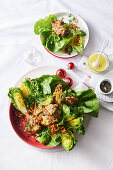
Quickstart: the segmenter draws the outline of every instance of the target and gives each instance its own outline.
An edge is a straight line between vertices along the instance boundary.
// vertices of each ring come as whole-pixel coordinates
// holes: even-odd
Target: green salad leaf
[[[78,34],[82,36],[82,37],[86,36],[86,33],[82,30],[77,29],[76,32],[76,34]]]
[[[75,89],[76,96],[78,97],[79,101],[79,103],[83,102],[87,100],[89,100],[93,98],[96,98],[96,94],[94,93],[92,89],[85,90],[81,91],[76,91],[76,88],[72,89],[74,90]]]
[[[8,97],[11,98],[11,101],[15,107],[15,108],[19,109],[18,108],[17,104],[14,98],[14,96],[17,92],[18,95],[18,92],[21,96],[22,94],[22,93],[20,89],[21,88],[9,88]]]
[[[27,78],[23,81],[22,82],[20,86],[20,88],[24,97],[28,98],[30,94],[31,95],[32,94],[31,85],[31,80],[28,78]]]
[[[75,145],[77,141],[75,137],[71,131],[67,132],[62,134],[62,146],[67,152],[71,150],[72,150]]]
[[[51,34],[46,43],[46,45],[47,49],[52,52],[56,51],[55,50],[55,46],[54,35],[53,33],[52,36]]]
[[[92,89],[90,89],[83,91],[76,91],[76,90],[75,88],[76,95],[78,98],[78,108],[79,112],[86,113],[94,117],[98,117],[99,107],[99,102],[97,98],[95,93],[94,93]]]
[[[40,77],[32,80],[31,83],[33,94],[33,98],[37,103],[39,106],[40,107],[42,106],[40,105],[49,104],[50,104],[52,100],[52,94],[54,91],[57,85],[57,84],[62,83],[63,89],[64,90],[69,88],[69,87],[59,76],[55,75],[44,75]]]
[[[79,41],[78,40],[77,45],[74,44],[74,40],[72,43],[72,47],[73,51],[77,53],[78,54],[82,54],[83,52],[84,45],[83,47],[83,41],[82,36],[80,36]]]
[[[46,94],[50,94],[51,93],[51,89],[50,84],[52,80],[52,77],[49,76],[44,78],[43,76],[43,82],[42,80],[41,85],[43,89],[43,93]]]
[[[34,97],[32,87],[32,82],[30,78],[25,78],[24,82],[23,80],[22,83],[20,85],[20,89],[22,93],[24,99],[24,103],[25,103],[27,109],[29,109],[30,105],[33,104],[34,104]]]
[[[83,119],[84,119],[83,115],[80,117],[78,117],[74,119],[70,120],[69,121],[65,123],[65,127],[69,130],[73,131],[74,132],[78,132],[78,133],[83,135],[85,132],[85,130],[83,126]]]
[[[20,88],[10,88],[8,94],[8,95],[11,100],[11,101],[15,107],[15,108],[19,110],[23,113],[25,113],[27,111],[26,106],[24,100],[24,96],[23,98],[22,91],[21,92]]]
[[[36,140],[37,140],[41,143],[45,145],[47,145],[51,140],[51,135],[50,137],[48,129],[43,129],[41,133],[37,134],[36,135]]]
[[[65,46],[72,40],[73,36],[72,34],[67,35],[69,36],[62,37],[58,36],[55,34],[51,34],[48,39],[46,43],[46,47],[49,48],[47,49],[53,52],[56,52],[63,48]]]
[[[66,121],[70,116],[70,108],[65,104],[63,104],[63,120]]]
[[[71,112],[71,107],[70,107],[65,104],[63,104],[63,121],[65,122],[71,120],[76,117],[76,112]]]
[[[88,114],[94,117],[98,117],[99,107],[99,102],[97,98],[94,98],[90,100],[84,102],[84,106],[91,110],[91,111],[86,114]]]
[[[47,31],[51,31],[52,30],[51,27],[51,21],[53,21],[57,20],[57,17],[53,14],[51,15],[50,15],[46,17],[43,19],[38,20],[35,24],[34,29],[35,34],[36,34],[40,35],[42,32]]]
[[[46,42],[47,44],[48,39],[52,33],[52,31],[45,31],[41,33],[41,35],[42,45],[46,47]]]
[[[50,137],[52,138],[50,142],[49,141],[48,146],[58,146],[61,142],[62,141],[61,137],[61,133],[59,132],[57,132],[56,135]]]

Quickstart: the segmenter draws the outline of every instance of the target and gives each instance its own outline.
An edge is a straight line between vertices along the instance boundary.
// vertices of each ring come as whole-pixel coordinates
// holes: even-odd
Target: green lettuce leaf
[[[83,52],[83,47],[84,49],[82,36],[80,36],[79,40],[76,46],[75,47],[74,43],[72,43],[72,47],[73,51],[77,53],[78,54],[82,54]]]
[[[71,131],[69,131],[67,132],[62,134],[62,146],[67,152],[73,149],[73,148],[76,144],[77,141],[74,135]]]
[[[46,127],[45,129],[43,129],[41,133],[35,135],[37,136],[35,137],[36,139],[37,140],[41,143],[45,145],[47,145],[51,140],[51,136],[49,135],[49,131]]]
[[[41,35],[42,45],[46,47],[46,42],[47,44],[48,39],[52,33],[52,31],[45,31],[41,33]]]
[[[39,106],[40,107],[42,106],[40,105],[49,104],[52,102],[52,94],[54,91],[56,87],[59,83],[62,83],[63,89],[64,90],[69,88],[69,87],[59,76],[55,75],[44,75],[40,77],[35,79],[32,79],[31,84],[32,89],[34,97],[33,98],[37,103]]]
[[[35,25],[34,28],[35,35],[36,34],[40,35],[42,32],[47,31],[51,31],[52,30],[51,27],[51,21],[53,21],[57,20],[57,17],[53,14],[51,15],[50,15],[46,17],[43,19],[38,20]]]
[[[83,124],[83,119],[84,119],[83,115],[80,117],[78,117],[67,122],[65,124],[66,129],[70,130],[74,132],[78,132],[78,133],[83,135],[85,132],[85,130]]]
[[[61,133],[59,132],[57,132],[55,136],[51,136],[52,139],[51,140],[48,144],[48,146],[58,146],[61,142],[62,141],[61,138]]]
[[[94,93],[92,89],[88,89],[88,90],[81,91],[81,92],[80,94],[78,90],[77,93],[75,90],[76,93],[77,98],[78,96],[79,102],[79,103],[90,100],[93,98],[96,98],[96,94]]]
[[[73,36],[72,34],[67,35],[69,36],[62,37],[55,35],[57,34],[52,34],[49,38],[47,42],[46,47],[47,47],[49,51],[56,52],[63,48],[65,46],[72,40]]]
[[[55,52],[55,45],[54,36],[52,35],[51,34],[47,41],[46,46],[49,51],[54,52]]]
[[[86,36],[86,33],[82,30],[77,29],[76,32],[78,34],[82,36],[82,37]]]
[[[99,107],[99,102],[97,98],[95,93],[94,93],[92,89],[90,89],[83,91],[76,91],[76,87],[75,89],[76,95],[78,98],[78,111],[84,113],[88,114],[94,117],[98,117]]]

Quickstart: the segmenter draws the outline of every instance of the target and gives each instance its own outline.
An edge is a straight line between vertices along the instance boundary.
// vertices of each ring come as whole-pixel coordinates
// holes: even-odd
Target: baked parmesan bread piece
[[[63,93],[62,88],[62,83],[59,83],[56,87],[54,92],[53,95],[53,100],[56,104],[61,105],[62,101],[62,97]]]
[[[54,30],[55,34],[59,35],[57,36],[61,35],[63,37],[69,34],[69,30],[68,29],[63,27],[65,25],[64,21],[60,20],[55,20],[57,21],[51,21],[51,25],[53,30]]]
[[[74,96],[70,95],[70,96],[65,97],[65,103],[68,105],[72,105],[77,103],[78,102],[78,98]]]

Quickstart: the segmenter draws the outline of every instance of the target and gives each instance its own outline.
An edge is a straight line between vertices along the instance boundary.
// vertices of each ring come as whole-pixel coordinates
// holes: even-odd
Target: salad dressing
[[[99,66],[98,67],[94,67],[93,68],[92,63],[96,61],[99,55],[98,53],[93,53],[89,58],[88,64],[89,62],[89,67],[93,70],[99,72],[104,70],[107,66],[107,61],[105,56],[103,55],[101,55],[99,60],[98,63],[99,61]]]

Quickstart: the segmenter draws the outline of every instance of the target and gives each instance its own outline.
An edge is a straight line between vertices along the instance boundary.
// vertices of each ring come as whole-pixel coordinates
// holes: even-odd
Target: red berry
[[[56,75],[57,75],[62,78],[64,78],[66,75],[66,71],[63,69],[59,69],[56,71]]]
[[[73,84],[73,80],[69,77],[66,77],[62,79],[64,80],[63,81],[69,85],[70,88]]]
[[[68,69],[72,70],[72,69],[76,68],[75,67],[74,63],[70,62],[72,63],[68,63],[67,68],[68,66]]]

